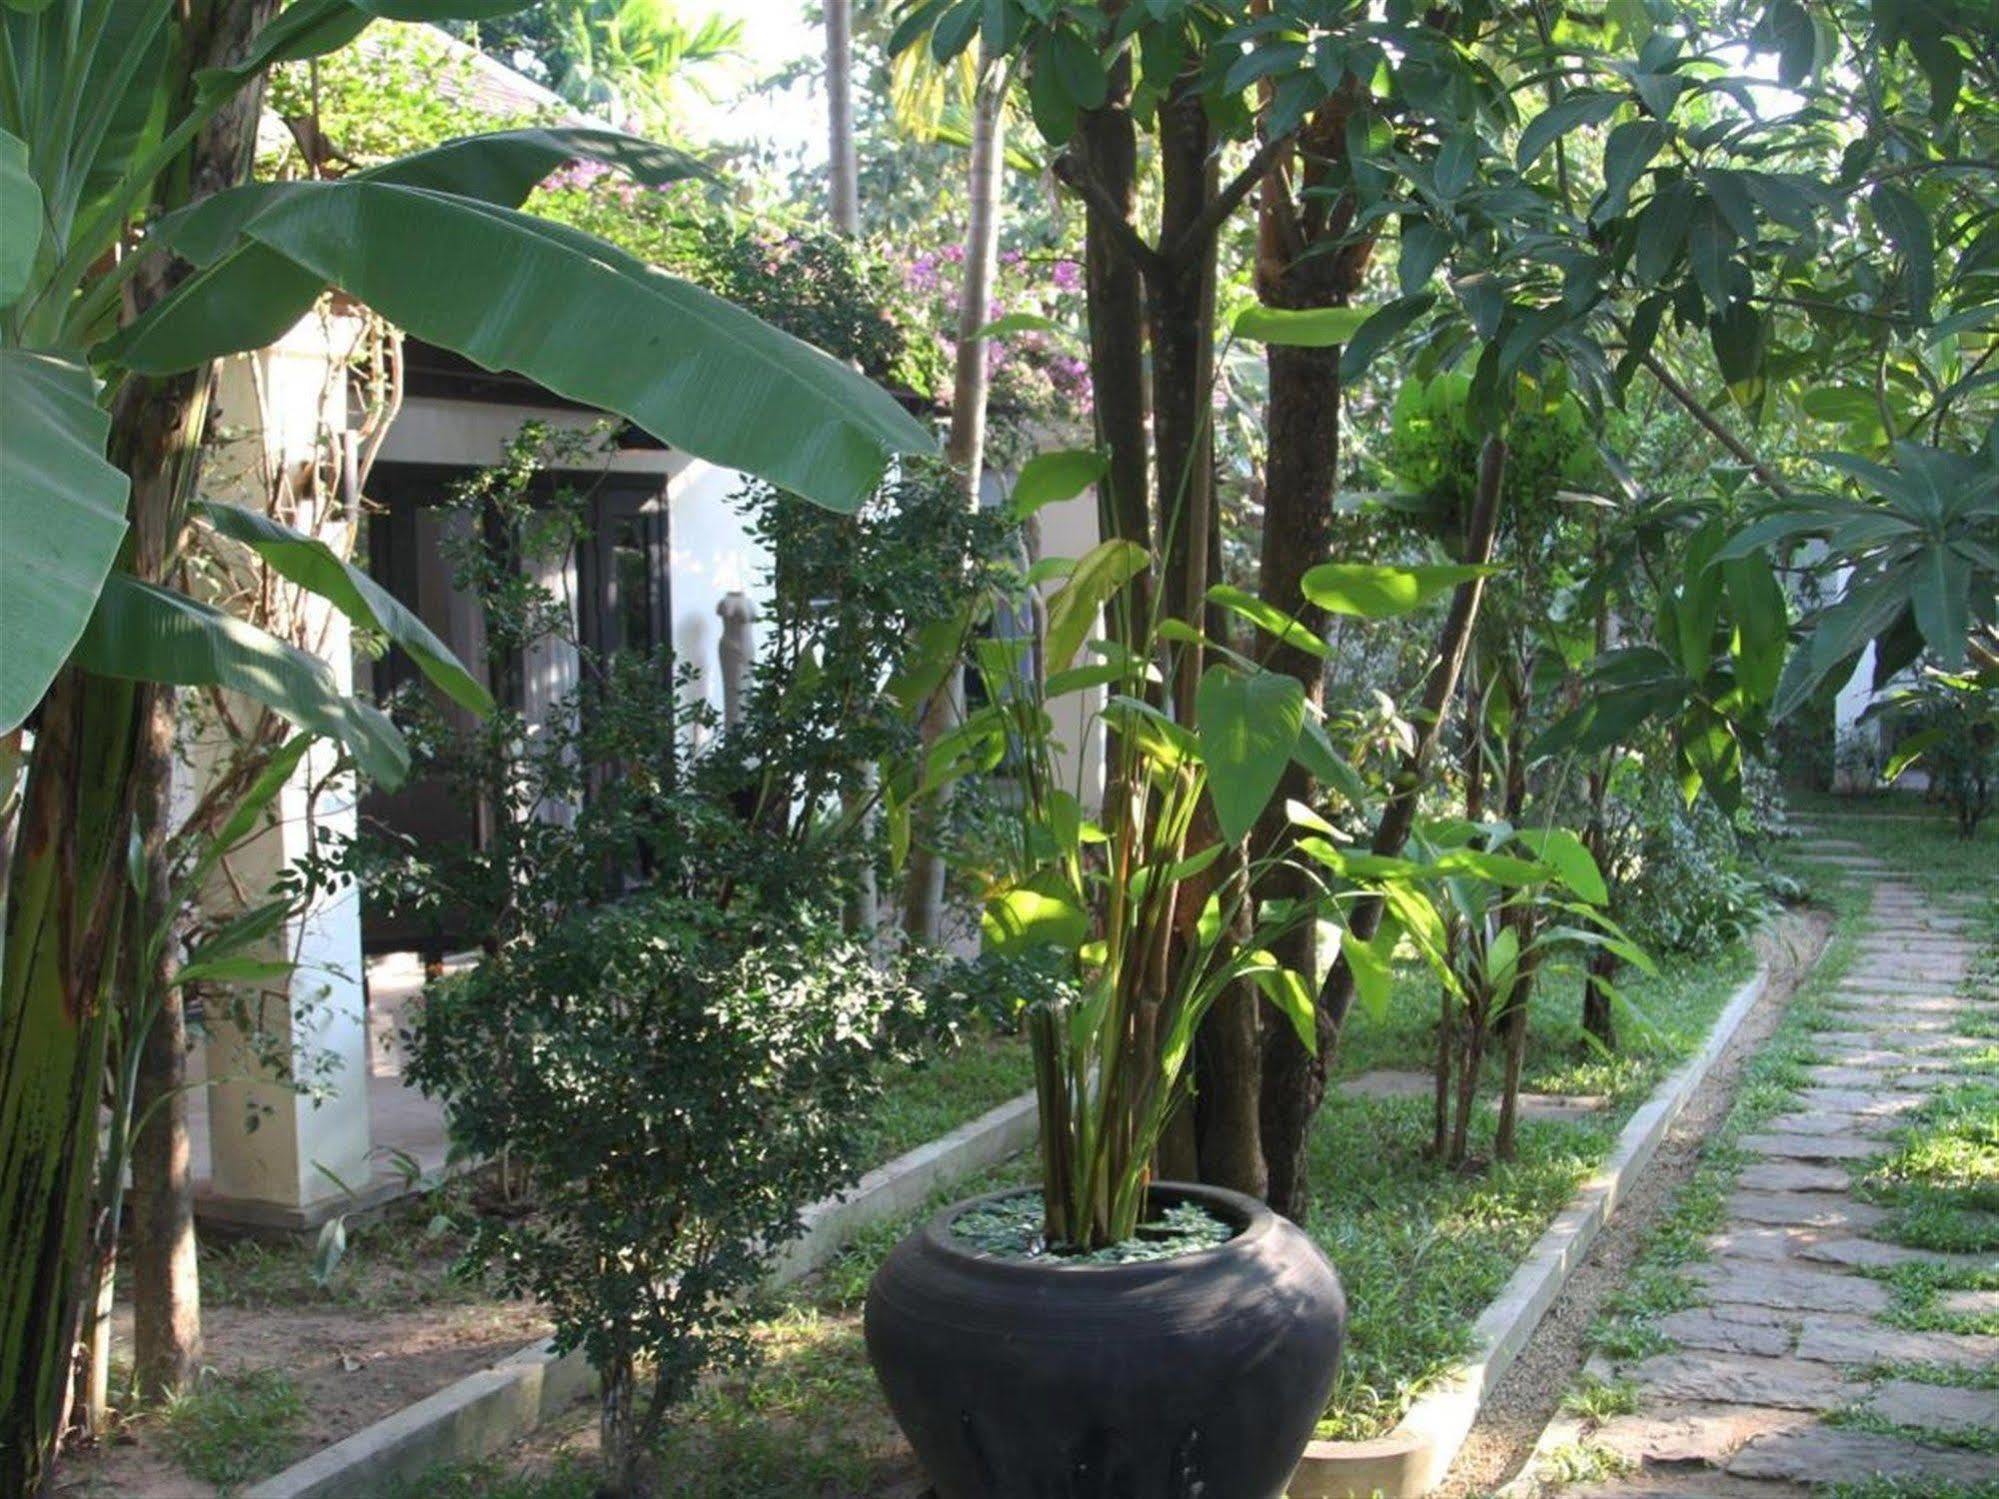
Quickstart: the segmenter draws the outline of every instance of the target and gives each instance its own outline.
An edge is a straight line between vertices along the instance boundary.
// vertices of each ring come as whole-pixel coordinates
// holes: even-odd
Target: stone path
[[[1920,1364],[1967,1374],[1999,1369],[1999,1336],[1904,1330],[1883,1319],[1896,1298],[1879,1274],[1906,1264],[1941,1264],[1999,1272],[1999,1256],[1941,1255],[1909,1249],[1877,1236],[1888,1212],[1855,1198],[1850,1186],[1872,1159],[1890,1150],[1902,1116],[1938,1088],[1968,1078],[1958,1059],[1992,1044],[1957,1033],[1954,1020],[1973,1006],[1999,1014],[1994,996],[1969,993],[1967,975],[1977,950],[1968,918],[1936,907],[1857,844],[1819,837],[1810,855],[1871,883],[1871,908],[1853,963],[1828,1000],[1839,1027],[1812,1037],[1824,1055],[1790,1111],[1769,1119],[1740,1142],[1751,1161],[1731,1187],[1727,1225],[1708,1242],[1712,1258],[1692,1270],[1699,1301],[1659,1322],[1676,1349],[1620,1366],[1592,1360],[1592,1372],[1636,1388],[1637,1410],[1596,1422],[1558,1421],[1542,1448],[1563,1437],[1626,1466],[1622,1477],[1564,1489],[1576,1499],[1636,1499],[1669,1494],[1773,1499],[1816,1485],[1886,1478],[1978,1486],[1999,1481],[1999,1390],[1891,1378],[1882,1366]],[[1950,1292],[1943,1304],[1969,1311],[1988,1310],[1999,1296],[1989,1291]],[[1936,1441],[1939,1431],[1958,1433],[1957,1443]]]

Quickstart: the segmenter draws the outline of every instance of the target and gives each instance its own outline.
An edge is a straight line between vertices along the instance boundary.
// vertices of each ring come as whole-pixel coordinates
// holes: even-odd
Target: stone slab
[[[1725,1308],[1697,1307],[1669,1314],[1658,1322],[1658,1330],[1683,1348],[1762,1357],[1779,1357],[1791,1354],[1795,1333],[1773,1316],[1763,1322],[1742,1321],[1725,1315]]]
[[[1850,1230],[1861,1230],[1878,1225],[1886,1216],[1884,1211],[1870,1205],[1828,1198],[1824,1193],[1772,1193],[1737,1191],[1728,1199],[1728,1210],[1732,1217],[1771,1226]]]
[[[1855,1276],[1798,1265],[1775,1264],[1754,1260],[1723,1259],[1696,1266],[1689,1273],[1694,1281],[1706,1288],[1710,1300],[1761,1306],[1787,1312],[1881,1312],[1893,1302],[1889,1289],[1881,1283]]]
[[[1999,1391],[1950,1387],[1894,1379],[1877,1387],[1862,1404],[1863,1411],[1899,1426],[1929,1428],[1941,1431],[1999,1433]]]
[[[1743,1136],[1740,1143],[1745,1150],[1757,1154],[1811,1161],[1861,1160],[1887,1153],[1888,1145],[1879,1138],[1858,1136],[1851,1134],[1811,1135],[1769,1132],[1758,1132]]]
[[[1699,1464],[1719,1468],[1733,1453],[1755,1437],[1790,1430],[1811,1423],[1817,1418],[1809,1413],[1761,1408],[1712,1405],[1671,1409],[1613,1418],[1598,1425],[1588,1436],[1588,1441],[1611,1451],[1635,1465]]]
[[[1858,1136],[1879,1134],[1896,1128],[1896,1121],[1879,1115],[1822,1111],[1800,1111],[1774,1116],[1762,1123],[1760,1134],[1827,1136],[1843,1134]]]
[[[1642,1390],[1669,1400],[1765,1406],[1796,1410],[1831,1410],[1848,1404],[1859,1391],[1834,1371],[1793,1358],[1754,1357],[1719,1353],[1655,1354],[1624,1371]]]
[[[1973,1271],[1999,1271],[1999,1256],[1966,1255],[1924,1250],[1865,1238],[1817,1238],[1795,1245],[1791,1251],[1799,1258],[1859,1269],[1888,1269],[1907,1264],[1923,1263]]]
[[[1969,1485],[1991,1481],[1994,1463],[1991,1456],[1948,1447],[1936,1447],[1875,1433],[1820,1427],[1810,1427],[1754,1437],[1729,1460],[1724,1470],[1733,1476],[1814,1484],[1853,1483],[1872,1477],[1905,1480],[1938,1480]]]
[[[1999,1290],[1987,1289],[1969,1289],[1943,1292],[1937,1303],[1939,1310],[1954,1316],[1988,1316],[1999,1314]],[[1999,1395],[1995,1395],[1995,1404],[1999,1404]]]
[[[1861,1115],[1896,1115],[1916,1107],[1925,1101],[1923,1094],[1911,1092],[1898,1094],[1874,1092],[1856,1089],[1810,1088],[1800,1091],[1798,1101],[1802,1108],[1831,1110]]]
[[[1741,1188],[1768,1192],[1847,1192],[1851,1186],[1851,1174],[1845,1167],[1775,1159],[1756,1162],[1744,1168],[1737,1176],[1736,1185]]]
[[[1800,1334],[1795,1357],[1802,1360],[1861,1367],[1882,1363],[1928,1363],[1975,1369],[1999,1366],[1999,1336],[1910,1331],[1882,1326],[1860,1327],[1806,1323]]]

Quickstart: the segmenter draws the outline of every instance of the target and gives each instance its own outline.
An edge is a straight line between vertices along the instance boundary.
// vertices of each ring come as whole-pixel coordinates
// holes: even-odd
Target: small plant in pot
[[[1271,944],[1295,923],[1326,919],[1370,882],[1371,870],[1327,847],[1309,863],[1311,899],[1273,902],[1258,892],[1285,856],[1250,847],[1251,832],[1294,755],[1318,769],[1335,751],[1297,683],[1181,621],[1134,621],[1131,581],[1149,567],[1143,548],[1114,539],[1075,562],[1034,639],[982,641],[975,654],[985,701],[934,747],[924,789],[974,771],[995,772],[1011,789],[1010,855],[983,902],[985,946],[1046,981],[1024,1011],[1039,1097],[1041,1187],[957,1203],[904,1240],[879,1269],[865,1307],[868,1353],[892,1409],[942,1499],[1204,1495],[1204,1499],[1273,1499],[1282,1492],[1323,1408],[1337,1369],[1346,1313],[1338,1276],[1305,1233],[1252,1198],[1209,1186],[1154,1180],[1158,1147],[1192,1092],[1187,1060],[1204,1015],[1235,986],[1253,986],[1314,1045],[1309,982],[1271,957]],[[1106,731],[1105,793],[1095,816],[1062,777],[1056,715]],[[1276,611],[1235,595],[1219,598],[1273,638],[1299,628]],[[1160,706],[1191,657],[1198,671],[1191,725]],[[1119,622],[1083,665],[1074,664],[1100,609]],[[1079,717],[1069,694],[1092,694],[1097,706]],[[1384,956],[1398,938],[1391,919],[1375,951]],[[1404,882],[1396,899],[1424,899]],[[1293,819],[1324,827],[1306,808]]]

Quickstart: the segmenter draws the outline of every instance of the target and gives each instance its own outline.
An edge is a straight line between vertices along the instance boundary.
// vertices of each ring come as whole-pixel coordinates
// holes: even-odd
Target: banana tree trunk
[[[131,684],[92,679],[70,668],[58,676],[40,710],[7,907],[4,971],[0,971],[0,1206],[8,1226],[0,1256],[0,1390],[0,1494],[34,1494],[45,1484],[70,1393],[72,1361],[91,1266],[90,1216],[99,1104],[111,1015],[104,991],[109,957],[115,952],[130,811]]]
[[[1003,62],[984,58],[974,109],[970,169],[969,214],[956,351],[952,413],[946,454],[961,476],[968,506],[978,506],[982,481],[989,388],[986,339],[974,336],[989,320],[997,258],[1002,179],[1003,112],[1007,75]],[[942,935],[946,863],[937,845],[944,804],[941,798],[923,809],[923,823],[909,857],[904,894],[904,932],[908,940],[934,946]],[[925,744],[933,743],[962,716],[962,681],[955,671],[928,704],[921,727]]]

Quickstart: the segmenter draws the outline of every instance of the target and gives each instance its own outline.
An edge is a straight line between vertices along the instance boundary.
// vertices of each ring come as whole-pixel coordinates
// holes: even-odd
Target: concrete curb
[[[1666,1079],[1627,1122],[1610,1157],[1561,1212],[1474,1326],[1475,1354],[1450,1377],[1418,1399],[1388,1436],[1360,1442],[1314,1441],[1308,1448],[1287,1491],[1291,1499],[1416,1499],[1441,1483],[1470,1431],[1486,1395],[1519,1354],[1592,1243],[1767,986],[1771,966],[1766,962],[1731,996],[1699,1051]]]
[[[246,1491],[243,1499],[324,1499],[375,1494],[396,1480],[413,1478],[437,1463],[478,1458],[500,1450],[594,1388],[594,1376],[580,1351],[559,1356],[542,1340],[324,1448]],[[866,1174],[851,1190],[805,1209],[805,1232],[777,1258],[771,1273],[776,1284],[790,1284],[826,1264],[863,1229],[920,1208],[936,1191],[1029,1147],[1037,1135],[1038,1119],[1034,1095],[1030,1091]]]

